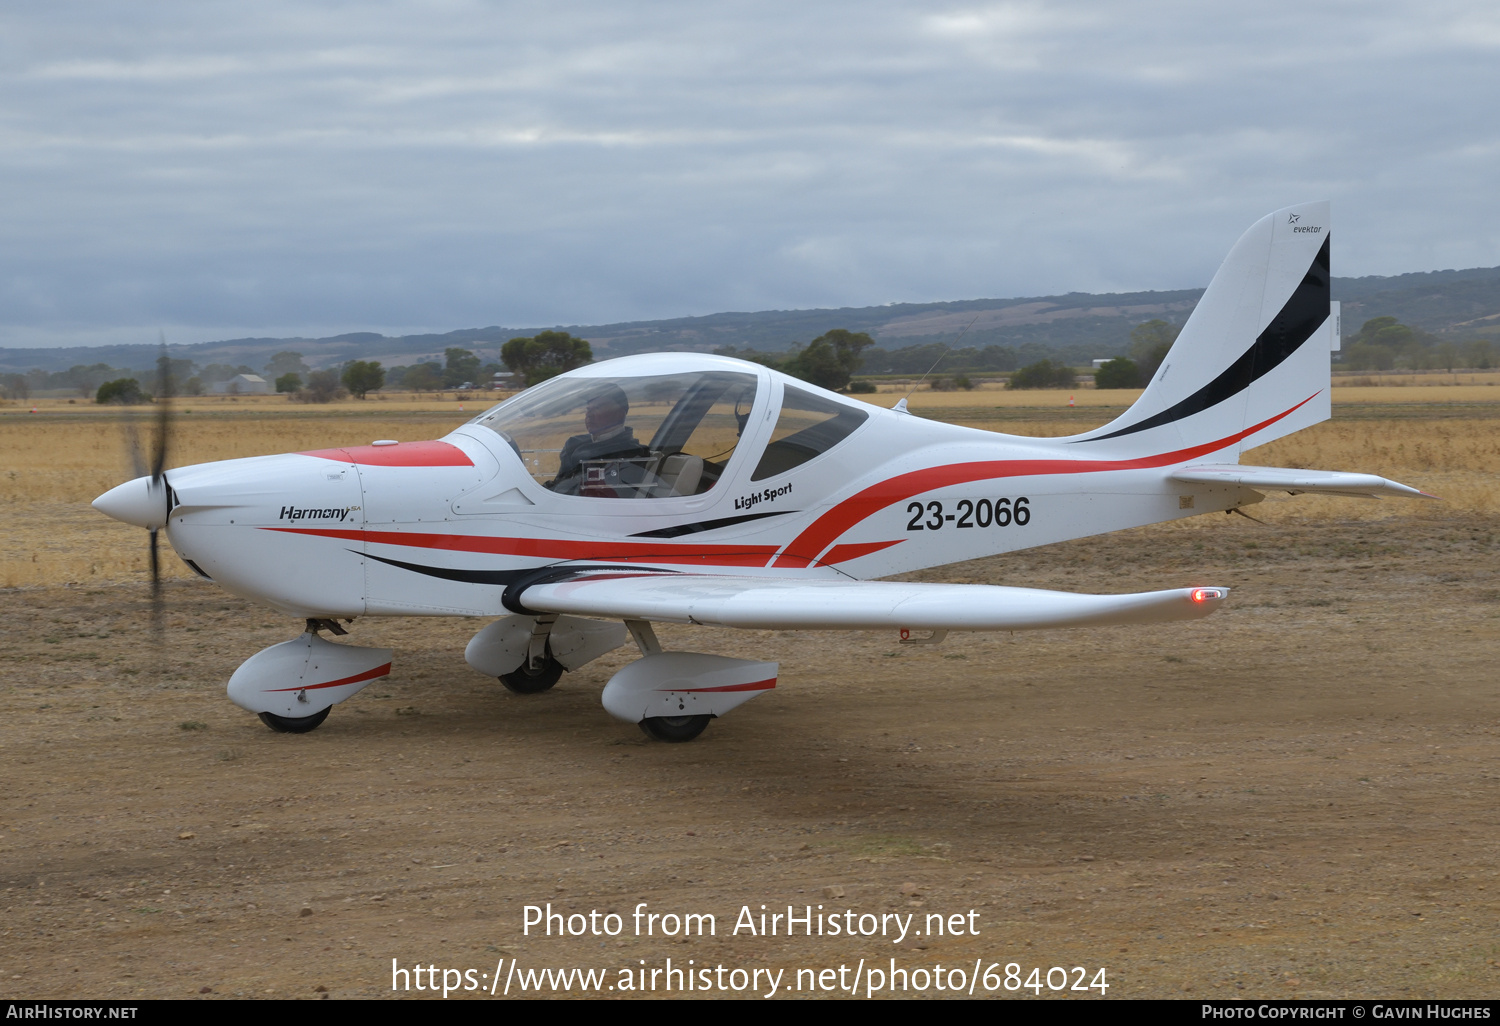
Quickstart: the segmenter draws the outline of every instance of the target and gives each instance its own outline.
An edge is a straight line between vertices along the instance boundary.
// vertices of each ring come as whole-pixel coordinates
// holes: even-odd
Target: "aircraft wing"
[[[1222,484],[1236,484],[1251,488],[1289,492],[1293,494],[1320,493],[1372,498],[1391,496],[1438,498],[1430,494],[1374,475],[1327,471],[1243,466],[1235,464],[1198,464],[1180,468],[1169,475],[1172,480],[1187,483]]]
[[[1152,623],[1196,619],[1214,612],[1229,592],[1223,588],[1190,588],[1122,595],[1093,595],[1000,586],[841,580],[810,580],[603,569],[569,579],[528,585],[514,598],[528,611],[758,629],[901,629],[977,631]]]

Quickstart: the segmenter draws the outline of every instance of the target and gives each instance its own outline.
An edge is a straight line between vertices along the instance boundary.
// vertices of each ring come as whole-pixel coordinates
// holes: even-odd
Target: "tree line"
[[[1490,369],[1498,364],[1495,343],[1488,339],[1448,340],[1402,323],[1394,316],[1382,316],[1367,320],[1355,334],[1344,337],[1342,351],[1334,357],[1341,367],[1355,371],[1400,369],[1423,370]]]
[[[876,346],[870,334],[835,328],[782,354],[724,347],[715,353],[760,363],[832,391],[869,392],[875,387],[855,375],[926,374],[937,365],[942,368],[932,387],[972,387],[970,373],[1008,374],[1008,388],[1075,388],[1078,374],[1066,359],[1033,345],[950,348],[936,342],[889,350]],[[526,386],[594,361],[590,342],[563,331],[541,331],[534,336],[513,338],[501,348],[501,363],[489,362],[461,346],[445,348],[444,359],[386,368],[377,361],[351,360],[339,367],[313,371],[297,351],[278,352],[261,370],[277,391],[299,401],[327,402],[348,394],[360,398],[386,387],[420,391],[487,389],[494,377],[507,369]],[[112,403],[146,402],[165,387],[168,394],[199,395],[238,375],[256,373],[249,365],[205,364],[163,356],[154,370],[131,370],[98,363],[56,372],[39,370],[0,375],[0,395],[22,400],[37,392],[64,390]],[[1489,369],[1500,364],[1495,342],[1486,339],[1448,340],[1404,324],[1391,315],[1368,319],[1332,358],[1337,366],[1351,370]],[[1125,354],[1109,360],[1093,374],[1097,389],[1141,388],[1152,379],[1179,334],[1182,326],[1155,318],[1133,327]]]
[[[853,377],[857,372],[872,375],[937,373],[932,382],[933,389],[973,388],[971,373],[1007,373],[1009,387],[1015,389],[1076,388],[1078,373],[1066,359],[1039,346],[1015,348],[995,345],[954,349],[937,342],[890,350],[875,347],[869,335],[836,328],[803,347],[794,345],[786,356],[724,347],[716,353],[758,362],[834,391],[874,392],[874,384]],[[1098,387],[1137,388],[1156,372],[1181,327],[1156,318],[1132,330],[1129,356],[1110,361],[1101,372],[1104,382]]]

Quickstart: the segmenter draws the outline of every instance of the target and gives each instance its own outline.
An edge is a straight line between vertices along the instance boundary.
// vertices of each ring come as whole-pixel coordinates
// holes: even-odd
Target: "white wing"
[[[516,597],[528,610],[610,618],[762,629],[908,629],[977,631],[1152,623],[1196,619],[1214,612],[1229,592],[1224,588],[1194,588],[1121,595],[1094,595],[983,585],[812,580],[602,570],[564,581],[529,585]]]
[[[1201,464],[1187,466],[1171,472],[1170,479],[1184,483],[1237,484],[1250,488],[1285,491],[1295,494],[1307,492],[1374,498],[1390,496],[1437,498],[1427,493],[1374,475],[1340,472],[1244,466],[1233,464]]]

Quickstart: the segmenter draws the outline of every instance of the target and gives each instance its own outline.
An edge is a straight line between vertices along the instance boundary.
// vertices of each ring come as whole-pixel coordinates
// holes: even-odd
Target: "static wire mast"
[[[166,537],[189,566],[222,588],[309,624],[301,635],[250,656],[228,681],[229,698],[279,731],[305,732],[393,666],[393,651],[327,640],[316,626],[368,616],[467,616],[489,620],[466,646],[467,663],[517,693],[534,693],[631,640],[641,655],[613,675],[601,694],[605,710],[662,741],[684,741],[779,682],[778,663],[663,648],[652,626],[658,623],[783,630],[890,630],[933,643],[953,631],[1002,631],[1196,620],[1221,608],[1229,592],[1221,581],[1135,594],[1086,594],[1007,587],[880,580],[905,572],[1211,512],[1238,512],[1272,492],[1421,497],[1419,490],[1363,473],[1242,466],[1241,453],[1329,417],[1330,352],[1338,341],[1330,301],[1329,206],[1320,202],[1290,207],[1259,220],[1237,241],[1138,402],[1105,426],[1067,437],[1029,438],[940,423],[865,404],[755,364],[699,354],[645,354],[588,365],[529,388],[436,440],[324,449],[165,469],[164,458],[94,501],[99,511]],[[156,453],[166,453],[166,419]]]

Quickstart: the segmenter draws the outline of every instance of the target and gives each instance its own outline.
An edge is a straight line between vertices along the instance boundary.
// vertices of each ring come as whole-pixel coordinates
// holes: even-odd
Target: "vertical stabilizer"
[[[1284,208],[1258,221],[1234,245],[1141,398],[1116,421],[1070,440],[1092,452],[1167,452],[1224,441],[1213,458],[1237,461],[1240,452],[1330,417],[1330,207],[1326,201]]]

